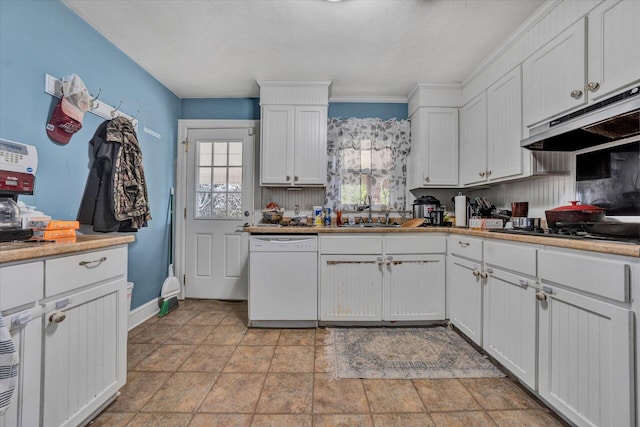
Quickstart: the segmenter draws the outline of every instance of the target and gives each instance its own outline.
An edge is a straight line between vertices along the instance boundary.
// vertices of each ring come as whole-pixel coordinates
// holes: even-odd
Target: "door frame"
[[[259,154],[259,136],[260,120],[220,120],[198,119],[180,119],[178,123],[178,130],[176,164],[175,189],[173,220],[175,225],[174,254],[174,266],[175,274],[180,283],[180,300],[185,298],[184,284],[186,259],[186,220],[182,214],[187,206],[186,200],[187,170],[187,157],[184,146],[189,129],[205,129],[254,128],[254,147],[253,164],[249,165],[254,172],[254,191],[251,197],[251,205],[255,213],[256,192],[259,191],[258,177],[256,168],[257,162],[256,158]]]

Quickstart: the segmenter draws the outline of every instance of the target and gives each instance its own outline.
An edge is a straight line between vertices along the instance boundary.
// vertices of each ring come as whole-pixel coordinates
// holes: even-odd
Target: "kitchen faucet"
[[[369,211],[368,214],[368,223],[373,223],[372,212],[372,201],[370,193],[365,196],[365,202],[366,204],[368,200],[368,207]]]

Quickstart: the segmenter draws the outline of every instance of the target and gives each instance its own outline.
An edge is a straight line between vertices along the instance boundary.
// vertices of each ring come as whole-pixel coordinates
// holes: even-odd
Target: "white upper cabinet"
[[[283,105],[269,105],[261,107],[261,184],[290,184],[293,174],[294,154],[293,150],[294,130],[294,107]]]
[[[523,64],[524,124],[528,126],[541,122],[553,116],[584,105],[587,101],[584,90],[586,57],[585,42],[585,33],[586,21],[581,19],[552,40],[526,60]]]
[[[407,180],[409,189],[433,186],[458,186],[458,108],[419,107],[410,117],[412,138]]]
[[[518,67],[487,89],[487,166],[486,176],[490,181],[523,174],[523,154],[529,154],[529,152],[524,153],[520,145],[521,135],[522,112],[521,79],[520,67]]]
[[[604,2],[593,10],[584,18],[577,21],[524,61],[523,66],[524,124],[529,127],[598,100],[622,90],[640,80],[640,51],[637,47],[640,42],[640,30],[637,19],[640,15],[640,3],[636,0],[610,0]]]
[[[329,82],[303,83],[271,82],[259,82],[261,89],[261,122],[260,169],[261,185],[288,186],[326,186],[327,166],[327,144],[328,90]]]
[[[296,106],[294,114],[294,157],[293,180],[295,185],[326,185],[327,169],[327,128],[328,110],[326,106]]]
[[[612,95],[619,90],[640,81],[640,50],[638,46],[640,42],[640,26],[638,22],[640,18],[640,1],[634,0],[617,0],[613,1],[605,1],[588,15],[588,70],[587,89],[592,100],[597,100],[605,96]]]
[[[462,108],[461,145],[461,178],[463,186],[487,181],[487,101],[486,91],[482,93],[472,100]]]

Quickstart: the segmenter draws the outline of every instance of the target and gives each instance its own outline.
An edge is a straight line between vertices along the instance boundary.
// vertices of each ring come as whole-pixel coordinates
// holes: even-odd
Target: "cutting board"
[[[424,223],[424,218],[418,218],[414,219],[411,219],[402,224],[401,227],[412,228],[418,227]]]

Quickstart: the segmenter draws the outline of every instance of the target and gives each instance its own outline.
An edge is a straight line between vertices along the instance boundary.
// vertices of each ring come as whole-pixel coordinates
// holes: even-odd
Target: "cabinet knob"
[[[380,255],[378,258],[377,256],[377,263],[378,265],[382,265],[383,263],[383,259]]]
[[[481,271],[475,270],[471,273],[476,277],[479,277],[481,273],[479,272]]]
[[[600,86],[600,83],[596,82],[589,82],[586,87],[587,87],[587,90],[591,92],[595,92],[599,90]]]
[[[575,99],[579,99],[582,98],[583,94],[583,91],[579,89],[577,89],[572,91],[571,90],[570,96]]]
[[[430,179],[427,175],[425,178],[424,176],[424,181],[425,183],[429,183],[430,181]]]
[[[53,312],[49,317],[49,321],[52,322],[56,323],[60,323],[66,319],[66,314],[63,312]]]
[[[291,180],[291,178],[288,174],[286,177],[286,180],[287,182]]]
[[[393,256],[390,256],[390,255],[386,257],[386,264],[389,265],[393,262]]]
[[[486,176],[488,177],[490,176],[492,172],[491,170],[487,170],[486,172]]]
[[[547,301],[548,297],[546,293],[540,291],[536,293],[536,299],[541,302],[543,302]]]
[[[294,176],[294,182],[297,182],[299,178],[298,176]]]
[[[489,275],[488,274],[487,272],[480,272],[479,276],[483,279],[487,279]]]
[[[485,177],[486,172],[485,171],[481,171],[480,173],[479,171],[479,176],[481,177]]]

